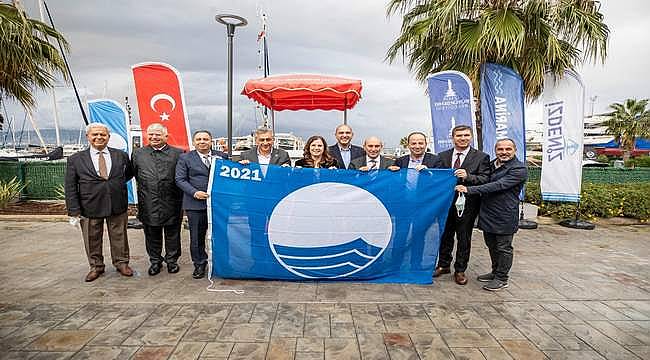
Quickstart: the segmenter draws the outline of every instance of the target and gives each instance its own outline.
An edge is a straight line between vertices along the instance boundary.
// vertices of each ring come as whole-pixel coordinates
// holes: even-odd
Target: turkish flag
[[[168,129],[168,144],[188,151],[190,143],[190,133],[185,104],[179,72],[170,65],[163,63],[148,62],[132,66],[141,127],[143,134],[143,144],[147,146],[148,140],[145,133],[148,126],[153,123],[160,123]]]

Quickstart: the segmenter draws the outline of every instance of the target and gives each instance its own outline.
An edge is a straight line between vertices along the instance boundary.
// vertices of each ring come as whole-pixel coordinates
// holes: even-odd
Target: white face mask
[[[458,197],[455,203],[455,205],[457,212],[458,217],[462,217],[464,211],[465,205],[465,194],[463,193],[459,193]]]

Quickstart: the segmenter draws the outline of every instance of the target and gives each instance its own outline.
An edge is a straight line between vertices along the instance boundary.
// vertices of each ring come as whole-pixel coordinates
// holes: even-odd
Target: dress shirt
[[[201,158],[201,161],[209,168],[211,167],[212,161],[212,157],[211,153],[205,154],[201,153],[197,151],[197,152]]]
[[[409,156],[409,161],[408,168],[414,169],[418,165],[422,165],[422,162],[424,158],[424,155],[418,159],[416,159],[411,156]]]
[[[341,147],[340,144],[336,144],[338,145],[342,160],[343,160],[346,169],[348,167],[351,160],[351,146],[349,146],[346,148]]]
[[[90,147],[90,153],[93,166],[97,173],[98,176],[99,174],[99,153],[101,152],[103,155],[106,163],[107,171],[107,176],[110,176],[111,169],[112,163],[111,157],[107,147],[106,147],[101,151],[98,150],[91,146]]]
[[[380,156],[378,156],[375,158],[374,159],[368,156],[366,156],[366,164],[369,170],[372,169],[380,169]],[[374,167],[373,165],[371,162],[371,161],[375,161]]]
[[[258,163],[267,165],[270,163],[272,151],[267,155],[264,155],[258,151],[257,153],[258,159]]]
[[[469,153],[470,148],[469,145],[466,149],[461,152],[459,152],[454,148],[451,161],[452,167],[453,169],[453,164],[455,163],[456,159],[458,156],[458,154],[461,154],[460,159],[460,167],[458,168],[462,168],[462,165],[468,153]]]

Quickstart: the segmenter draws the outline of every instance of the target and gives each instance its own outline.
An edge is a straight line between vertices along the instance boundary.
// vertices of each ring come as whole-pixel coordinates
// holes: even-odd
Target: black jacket
[[[490,172],[490,162],[489,155],[473,148],[470,148],[460,168],[465,169],[467,173],[467,177],[463,180],[458,179],[457,184],[468,186],[479,185],[489,182]],[[452,168],[453,164],[452,158],[455,150],[452,148],[438,154],[438,161],[437,168]],[[473,207],[477,210],[480,205],[480,196],[467,194],[465,208]],[[459,193],[455,193],[451,207],[455,212],[455,202]]]
[[[481,202],[479,220],[479,228],[483,231],[496,234],[507,235],[516,233],[518,229],[519,217],[519,195],[527,178],[527,167],[515,157],[511,160],[503,164],[498,168],[495,169],[495,161],[491,163],[492,172],[490,176],[490,181],[484,184],[475,186],[467,186],[468,194],[481,194]]]
[[[175,170],[178,159],[183,150],[166,145],[162,150],[158,151],[149,146],[136,149],[133,153],[131,160],[135,178],[137,182],[138,206],[138,218],[145,224],[155,226],[171,225],[180,221],[182,208],[182,192],[175,184]]]
[[[127,154],[119,149],[107,148],[111,157],[111,167],[108,179],[104,179],[98,175],[93,165],[89,149],[73,154],[67,160],[65,179],[65,197],[68,216],[81,216],[89,218],[103,218],[124,213],[128,207],[128,193],[126,184],[133,176],[132,168]]]
[[[363,156],[356,158],[352,160],[351,161],[349,166],[348,169],[358,169],[362,167],[367,165],[366,162],[366,155],[363,155]],[[390,166],[391,166],[395,164],[394,160],[391,159],[380,155],[379,158],[379,169],[386,169]]]
[[[436,168],[439,163],[438,156],[434,154],[430,153],[425,153],[422,163],[424,165],[428,168]],[[401,168],[408,168],[410,160],[410,155],[404,155],[399,158],[395,161],[395,165]]]
[[[337,167],[340,169],[346,169],[338,144],[335,144],[328,147],[328,151],[334,158],[337,162]],[[365,156],[365,152],[363,148],[359,146],[354,145],[350,145],[350,163],[354,159],[358,157]],[[350,168],[350,165],[347,166]]]

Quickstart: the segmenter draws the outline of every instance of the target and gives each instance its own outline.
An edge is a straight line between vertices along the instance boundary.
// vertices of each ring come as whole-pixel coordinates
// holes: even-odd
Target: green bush
[[[650,156],[646,155],[644,156],[643,156],[635,158],[635,163],[636,167],[650,167]]]
[[[603,163],[609,163],[609,159],[606,155],[602,154],[597,157],[597,161]]]
[[[12,201],[18,198],[25,187],[25,185],[20,183],[16,177],[13,177],[9,182],[0,180],[0,209],[4,208]]]
[[[604,184],[582,183],[580,210],[581,216],[590,219],[598,217],[608,218],[617,216],[635,218],[644,222],[650,220],[650,181],[640,183],[616,184]],[[539,206],[539,214],[556,218],[570,218],[575,216],[576,205],[572,203],[551,202],[541,201],[540,185],[536,183],[528,183],[526,190],[526,201]]]

